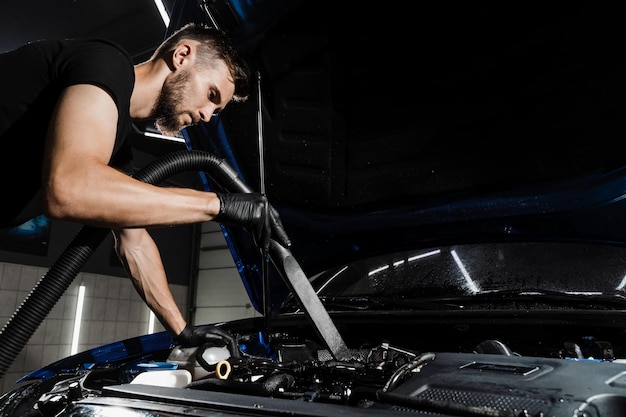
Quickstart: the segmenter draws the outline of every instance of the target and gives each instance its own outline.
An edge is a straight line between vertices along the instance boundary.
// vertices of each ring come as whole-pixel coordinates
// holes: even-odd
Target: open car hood
[[[183,132],[189,148],[209,151],[225,159],[254,191],[264,191],[280,215],[293,244],[291,251],[309,277],[339,262],[390,250],[459,242],[526,239],[591,240],[625,243],[626,144],[622,141],[624,121],[624,55],[619,53],[622,28],[613,16],[584,2],[563,6],[542,3],[518,5],[499,2],[442,4],[429,2],[412,5],[411,11],[397,5],[383,6],[341,5],[331,1],[270,0],[257,3],[242,0],[178,1],[172,19],[171,31],[191,20],[218,26],[231,34],[252,70],[255,84],[248,102],[231,105],[210,123],[188,128]],[[262,305],[261,256],[247,233],[233,227],[225,229],[230,248],[255,307]],[[289,290],[275,271],[270,269],[273,309],[281,305]],[[202,177],[207,190],[221,189],[203,172]]]

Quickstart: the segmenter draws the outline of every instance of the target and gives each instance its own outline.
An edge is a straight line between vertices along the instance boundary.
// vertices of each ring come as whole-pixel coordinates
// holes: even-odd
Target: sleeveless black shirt
[[[3,186],[2,209],[0,213],[0,227],[14,226],[40,214],[38,205],[34,200],[40,189],[41,173],[45,140],[49,122],[60,93],[66,87],[77,84],[93,84],[101,87],[109,93],[117,105],[119,117],[114,151],[110,161],[110,165],[119,166],[128,163],[131,153],[126,139],[132,128],[129,111],[130,99],[135,80],[132,60],[124,49],[112,42],[98,39],[70,40],[44,40],[33,42],[0,55],[0,176]],[[90,132],[86,131],[83,136],[88,139]]]

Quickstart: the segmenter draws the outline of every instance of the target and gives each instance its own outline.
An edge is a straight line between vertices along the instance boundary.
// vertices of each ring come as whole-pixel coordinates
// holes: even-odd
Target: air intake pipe
[[[68,246],[48,271],[37,283],[0,332],[0,379],[2,379],[10,366],[39,326],[71,284],[74,279],[110,231],[107,229],[83,226]],[[237,192],[252,192],[224,160],[204,151],[191,150],[174,152],[152,162],[132,176],[146,183],[157,184],[176,174],[192,171],[207,171],[214,175],[210,177],[226,190],[233,190]]]

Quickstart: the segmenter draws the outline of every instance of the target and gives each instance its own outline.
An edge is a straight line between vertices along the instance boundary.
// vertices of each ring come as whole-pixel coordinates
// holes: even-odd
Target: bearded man
[[[188,324],[172,298],[159,250],[146,228],[214,221],[243,225],[259,245],[268,246],[270,236],[286,247],[290,245],[279,218],[274,215],[268,220],[268,203],[265,197],[254,193],[220,194],[187,188],[161,187],[136,180],[125,171],[130,159],[129,136],[133,121],[153,120],[163,134],[174,135],[187,126],[207,121],[230,103],[245,100],[248,95],[249,75],[243,62],[227,36],[219,30],[192,23],[182,27],[162,42],[147,62],[134,65],[126,51],[115,43],[99,39],[39,40],[0,55],[0,142],[3,148],[0,174],[7,193],[0,216],[0,228],[14,227],[41,214],[53,220],[72,221],[95,227],[110,228],[114,233],[116,250],[136,289],[167,330],[184,346],[198,345],[211,336]],[[19,171],[20,181],[13,181],[15,171]]]

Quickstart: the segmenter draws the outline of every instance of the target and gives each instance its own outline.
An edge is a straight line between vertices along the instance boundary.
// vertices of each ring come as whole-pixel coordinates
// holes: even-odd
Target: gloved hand
[[[180,344],[181,347],[197,347],[207,343],[213,344],[216,346],[227,346],[228,350],[230,351],[231,357],[238,357],[240,356],[236,341],[230,333],[218,327],[194,327],[188,324],[181,333],[173,338],[176,343]]]
[[[271,237],[285,248],[290,248],[291,243],[287,234],[283,226],[278,213],[269,203],[266,197],[258,193],[237,193],[233,194],[221,193],[217,193],[220,200],[220,211],[214,220],[220,222],[228,224],[237,224],[242,226],[252,235],[257,246],[268,251]]]

